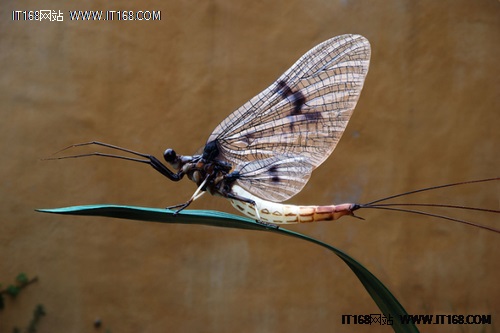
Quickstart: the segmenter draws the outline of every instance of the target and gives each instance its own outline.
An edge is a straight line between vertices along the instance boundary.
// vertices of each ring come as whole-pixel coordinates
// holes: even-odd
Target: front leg
[[[96,156],[119,159],[147,164],[148,164],[163,175],[173,181],[179,181],[185,174],[181,171],[176,173],[170,170],[155,157],[149,154],[142,153],[125,148],[98,141],[90,141],[71,145],[54,153],[57,154],[72,148],[84,146],[92,146],[90,145],[105,147],[114,150],[131,154],[143,158],[130,157],[116,154],[97,152],[57,157],[53,157],[45,158],[45,160],[77,158]],[[174,152],[174,158],[176,156]]]
[[[163,164],[155,157],[151,155],[145,155],[149,160],[149,164],[156,170],[168,178],[173,181],[178,181],[182,179],[184,175],[183,171],[182,170],[176,173],[173,172]]]

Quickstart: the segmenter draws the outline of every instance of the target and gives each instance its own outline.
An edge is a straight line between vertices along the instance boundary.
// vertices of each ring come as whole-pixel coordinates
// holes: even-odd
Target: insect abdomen
[[[259,219],[256,215],[256,209],[259,211],[260,221],[277,224],[290,224],[314,222],[335,220],[345,215],[352,215],[352,204],[348,204],[321,206],[300,206],[277,203],[261,199],[253,195],[236,185],[232,189],[233,192],[241,196],[254,200],[256,204],[256,208],[251,204],[235,200],[230,200],[231,204],[238,210],[244,214],[254,219]]]

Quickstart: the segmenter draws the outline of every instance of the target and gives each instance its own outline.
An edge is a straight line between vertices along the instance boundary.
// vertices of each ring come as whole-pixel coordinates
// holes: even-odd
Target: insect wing
[[[259,160],[267,160],[276,156],[299,157],[311,166],[309,173],[305,178],[331,154],[344,131],[357,102],[369,67],[370,47],[368,40],[358,35],[342,35],[323,42],[305,54],[273,84],[231,114],[217,126],[206,143],[216,140],[219,151],[219,158],[227,160],[237,166],[243,163]],[[262,198],[270,200],[275,196],[272,192],[281,190],[282,186],[276,182],[269,182],[268,187],[269,192],[259,191]],[[299,192],[302,187],[296,186],[292,191],[291,196]],[[246,187],[249,183],[241,185],[251,192],[256,194],[252,187]]]
[[[243,187],[247,189],[251,189],[251,192],[257,196],[277,202],[285,201],[297,193],[300,192],[307,182],[313,169],[312,165],[308,163],[307,159],[303,157],[280,155],[272,156],[274,157],[244,163],[238,166],[236,170],[239,174],[238,183]]]

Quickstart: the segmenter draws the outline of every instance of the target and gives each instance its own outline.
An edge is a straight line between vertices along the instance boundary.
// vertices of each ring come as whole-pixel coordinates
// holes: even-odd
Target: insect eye
[[[163,154],[165,161],[169,163],[173,163],[176,161],[177,157],[177,156],[174,150],[169,148],[170,149],[165,150],[164,154]]]

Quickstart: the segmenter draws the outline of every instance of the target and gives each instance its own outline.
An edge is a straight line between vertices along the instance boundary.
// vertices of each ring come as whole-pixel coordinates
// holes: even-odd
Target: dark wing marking
[[[302,157],[282,155],[275,155],[275,156],[265,159],[242,163],[236,169],[238,176],[237,180],[238,184],[247,189],[252,189],[252,193],[260,197],[264,197],[269,200],[280,202],[288,199],[297,193],[304,187],[308,180],[312,171],[313,167],[306,159]]]

